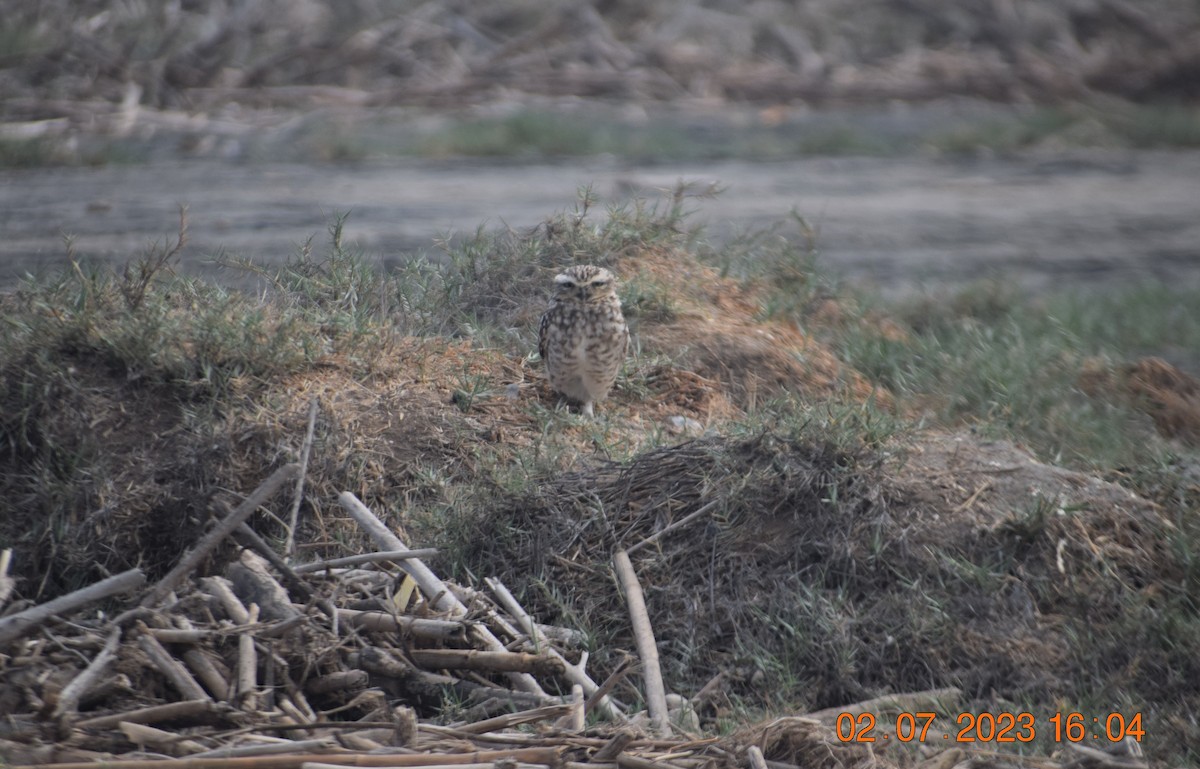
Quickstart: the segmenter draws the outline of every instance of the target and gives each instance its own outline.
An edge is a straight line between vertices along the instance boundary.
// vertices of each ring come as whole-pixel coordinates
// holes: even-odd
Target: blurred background
[[[586,185],[605,203],[655,195],[683,180],[720,195],[695,202],[695,220],[723,240],[799,215],[816,234],[823,265],[834,273],[892,293],[958,285],[992,274],[1032,290],[1135,279],[1194,280],[1200,268],[1200,4],[1183,0],[967,0],[836,0],[717,2],[607,0],[464,2],[360,0],[105,1],[1,0],[0,28],[0,289],[13,286],[21,274],[60,268],[68,258],[119,262],[175,232],[178,205],[188,206],[190,239],[182,258],[187,268],[204,272],[218,253],[280,261],[342,213],[349,238],[386,266],[435,249],[435,240],[484,226],[529,227],[572,204]]]

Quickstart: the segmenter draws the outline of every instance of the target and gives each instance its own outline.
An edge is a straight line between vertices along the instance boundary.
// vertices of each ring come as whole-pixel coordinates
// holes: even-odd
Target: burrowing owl
[[[539,348],[551,386],[566,397],[581,404],[584,415],[594,417],[594,403],[608,396],[627,353],[629,334],[615,288],[615,278],[608,270],[590,265],[576,265],[555,276],[555,294],[549,307],[541,319],[539,330]]]

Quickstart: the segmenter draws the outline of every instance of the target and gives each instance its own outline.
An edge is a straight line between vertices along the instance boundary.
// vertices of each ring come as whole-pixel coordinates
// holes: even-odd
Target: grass
[[[956,298],[916,301],[899,308],[895,317],[905,323],[906,333],[901,336],[858,325],[849,326],[835,341],[846,360],[873,380],[887,387],[907,405],[925,411],[941,424],[971,424],[1024,441],[1048,460],[1079,466],[1110,468],[1139,465],[1171,450],[1154,435],[1150,421],[1132,405],[1117,398],[1097,398],[1083,390],[1088,370],[1109,370],[1118,363],[1152,354],[1192,363],[1200,360],[1200,322],[1190,310],[1200,299],[1200,289],[1148,284],[1098,296],[1068,294],[1044,297],[1032,308],[1001,286],[989,283],[967,289]]]
[[[638,554],[636,560],[659,635],[670,687],[686,694],[724,671],[723,699],[702,713],[715,724],[844,704],[879,694],[958,685],[976,710],[1019,707],[1044,716],[1055,710],[1141,709],[1159,735],[1196,736],[1173,712],[1194,712],[1200,584],[1200,492],[1187,474],[1196,452],[1158,437],[1137,404],[1079,382],[1087,370],[1115,376],[1124,362],[1147,353],[1200,361],[1200,296],[1186,287],[1141,286],[1102,296],[1051,296],[1031,305],[1013,292],[982,285],[954,297],[880,307],[819,274],[816,233],[800,218],[716,247],[687,223],[688,189],[661,200],[598,212],[587,189],[572,209],[527,232],[486,232],[444,246],[445,265],[416,261],[386,274],[343,242],[344,218],[331,221],[326,242],[306,244],[280,269],[227,261],[257,274],[263,290],[241,294],[173,272],[187,235],[148,247],[122,271],[71,270],[28,282],[0,303],[0,547],[16,547],[24,594],[44,598],[138,561],[160,574],[203,528],[213,496],[251,487],[273,467],[294,457],[310,397],[323,404],[308,474],[304,539],[354,549],[360,537],[321,505],[349,488],[421,543],[441,547],[440,572],[464,581],[500,575],[541,619],[579,626],[589,635],[594,668],[608,670],[628,643],[627,623],[608,571],[609,554],[714,501],[709,519]],[[551,275],[581,258],[630,270],[663,256],[713,268],[759,302],[758,322],[798,323],[891,393],[893,405],[836,394],[824,401],[784,390],[691,442],[669,435],[638,412],[639,434],[615,408],[593,424],[530,397],[509,398],[510,385],[525,386],[538,308]],[[1017,440],[1042,456],[1114,479],[1156,503],[1163,517],[1074,508],[1049,495],[1031,500],[993,527],[931,500],[913,502],[894,477],[924,426],[972,429]],[[622,285],[630,319],[646,330],[688,318],[690,295],[663,272],[646,271]],[[617,396],[648,411],[661,393],[652,380],[677,360],[667,351],[630,362]],[[1181,742],[1161,754],[1194,759]]]
[[[595,105],[572,109],[522,108],[503,116],[413,116],[385,112],[352,117],[314,113],[276,133],[262,132],[238,150],[250,162],[318,162],[354,164],[383,158],[539,160],[603,156],[648,163],[735,159],[765,161],[818,156],[866,156],[885,157],[930,152],[949,155],[1018,152],[1041,146],[1152,149],[1192,149],[1200,146],[1200,110],[1186,105],[1108,102],[987,111],[985,115],[919,120],[913,125],[891,121],[884,112],[867,121],[854,114],[819,113],[780,123],[764,123],[747,110],[737,119],[722,115],[657,114],[630,119]],[[0,169],[142,163],[174,156],[194,135],[148,142],[82,136],[0,140]]]
[[[1200,111],[1195,106],[1171,102],[1139,104],[1110,99],[1103,99],[1092,103],[1038,106],[1004,115],[971,120],[944,130],[932,130],[920,140],[923,145],[939,152],[952,155],[985,152],[1015,152],[1047,144],[1056,148],[1091,147],[1148,149],[1193,149],[1200,146]]]
[[[759,161],[818,156],[893,156],[932,151],[950,155],[1021,151],[1047,144],[1057,147],[1121,147],[1147,149],[1200,147],[1200,111],[1184,105],[1107,102],[988,111],[982,115],[933,120],[911,126],[881,117],[868,121],[855,114],[816,114],[778,123],[763,123],[747,112],[739,120],[720,115],[697,116],[665,113],[629,119],[595,106],[566,110],[524,107],[504,116],[459,116],[439,119],[367,118],[357,122],[316,117],[287,152],[301,154],[284,159],[353,162],[379,157],[530,159],[607,156],[644,162],[741,159]],[[259,142],[254,156],[264,160],[274,156],[268,142]]]

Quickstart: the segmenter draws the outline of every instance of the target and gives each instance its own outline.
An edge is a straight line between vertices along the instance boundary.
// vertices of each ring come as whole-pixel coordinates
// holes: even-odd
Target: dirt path
[[[717,237],[780,220],[793,208],[820,227],[821,262],[834,273],[893,292],[960,284],[987,274],[1007,275],[1033,290],[1069,285],[1091,286],[1146,277],[1200,281],[1200,152],[1174,153],[1097,152],[1055,157],[959,161],[865,158],[808,159],[768,164],[733,162],[635,167],[606,161],[492,165],[395,161],[354,167],[299,165],[237,165],[212,161],[117,167],[0,172],[0,288],[12,288],[18,275],[64,262],[63,233],[74,234],[76,253],[90,259],[120,261],[174,232],[177,203],[189,205],[192,240],[183,258],[190,269],[211,270],[204,262],[222,249],[267,260],[283,259],[312,234],[323,240],[325,223],[334,213],[351,211],[346,235],[388,264],[415,250],[430,250],[438,234],[473,231],[480,223],[525,227],[573,204],[577,188],[590,183],[606,203],[673,186],[678,179],[720,182],[727,190],[715,200],[698,201],[696,217]]]

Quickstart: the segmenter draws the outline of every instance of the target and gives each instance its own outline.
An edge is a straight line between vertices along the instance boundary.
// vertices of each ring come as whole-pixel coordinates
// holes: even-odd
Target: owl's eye
[[[559,281],[559,285],[565,288],[575,288],[576,286],[575,282],[568,280]]]
[[[603,287],[608,285],[609,281],[607,280],[597,280],[592,282],[592,285],[598,287]]]

